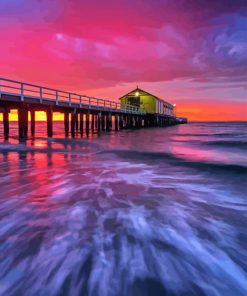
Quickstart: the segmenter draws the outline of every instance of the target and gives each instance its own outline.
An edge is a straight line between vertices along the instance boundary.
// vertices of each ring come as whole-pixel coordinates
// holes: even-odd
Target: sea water
[[[247,123],[192,123],[164,128],[154,128],[97,134],[83,135],[78,134],[75,139],[65,138],[61,121],[54,124],[54,138],[46,138],[46,124],[41,122],[37,124],[35,138],[29,137],[26,142],[19,142],[17,135],[17,124],[11,122],[10,139],[4,142],[1,123],[0,156],[0,295],[48,296],[53,295],[123,296],[189,295],[235,296],[247,295],[247,258],[246,254],[247,240]]]

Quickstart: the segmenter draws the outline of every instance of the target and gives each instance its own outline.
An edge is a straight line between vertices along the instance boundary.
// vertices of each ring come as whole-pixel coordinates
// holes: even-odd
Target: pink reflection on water
[[[174,154],[178,157],[184,160],[189,161],[194,161],[192,162],[198,161],[213,162],[218,163],[233,164],[237,162],[241,163],[242,161],[246,162],[247,161],[247,157],[242,155],[239,156],[236,152],[218,150],[214,148],[214,149],[210,147],[209,148],[205,147],[202,147],[198,145],[192,145],[188,146],[188,144],[175,142],[172,146],[171,144],[169,147],[170,152]]]

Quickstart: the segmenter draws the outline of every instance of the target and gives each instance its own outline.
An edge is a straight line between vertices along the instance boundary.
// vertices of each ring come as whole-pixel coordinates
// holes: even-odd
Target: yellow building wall
[[[156,113],[156,98],[150,95],[144,94],[143,95],[140,91],[140,109],[148,113]],[[129,95],[130,96],[135,96],[135,92],[128,94],[128,96],[124,97],[123,96],[120,100],[121,104],[121,108],[125,108],[124,107],[127,103]]]
[[[152,96],[148,95],[141,95],[140,98],[140,106],[141,110],[146,111],[148,113],[156,113],[156,98]]]

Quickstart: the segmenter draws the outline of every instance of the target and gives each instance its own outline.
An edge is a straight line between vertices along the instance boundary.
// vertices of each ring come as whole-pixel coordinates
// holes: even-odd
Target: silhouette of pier
[[[53,137],[53,112],[61,112],[64,116],[64,129],[66,138],[70,135],[74,137],[77,132],[83,133],[85,129],[87,135],[92,131],[96,131],[99,133],[108,132],[114,129],[116,132],[122,129],[137,129],[145,127],[162,127],[178,123],[175,116],[171,116],[162,114],[149,114],[142,110],[136,106],[125,104],[124,108],[120,103],[93,97],[59,90],[27,83],[4,78],[0,78],[0,110],[3,114],[4,138],[9,139],[9,112],[14,109],[18,112],[19,139],[24,139],[28,137],[29,127],[31,135],[35,136],[35,126],[36,124],[35,111],[43,111],[46,113],[47,125],[47,137]],[[30,123],[29,125],[28,114],[30,111]]]

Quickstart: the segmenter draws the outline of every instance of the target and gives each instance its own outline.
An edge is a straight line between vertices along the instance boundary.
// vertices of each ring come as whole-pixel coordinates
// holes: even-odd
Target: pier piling
[[[123,129],[123,115],[119,115],[119,129]]]
[[[97,116],[97,128],[99,135],[101,131],[101,113],[98,113]]]
[[[106,115],[106,131],[110,131],[111,123],[111,113],[110,113]]]
[[[115,116],[115,131],[118,131],[119,129],[119,119],[117,113]]]
[[[134,118],[131,114],[130,117],[130,128],[133,129],[134,125],[134,121],[133,123],[134,119]]]
[[[35,110],[31,110],[30,112],[31,126],[31,135],[34,136],[35,134]]]
[[[94,131],[95,120],[95,116],[93,113],[91,116],[91,129],[93,133]]]
[[[97,130],[98,126],[98,117],[99,116],[95,115],[95,128],[94,126],[95,130]]]
[[[4,136],[5,140],[7,140],[9,136],[9,110],[5,109],[3,113],[3,118],[4,132]]]
[[[47,116],[47,133],[48,137],[52,137],[53,135],[53,113],[52,109],[48,109],[46,112]]]
[[[86,115],[86,134],[88,135],[89,134],[90,126],[90,115],[89,110]]]
[[[101,119],[101,125],[102,131],[105,131],[105,114],[102,114]]]
[[[78,118],[79,114],[77,113],[76,112],[75,121],[75,128],[77,132],[79,129],[79,122]]]
[[[64,124],[65,134],[67,138],[69,134],[69,114],[70,113],[66,112],[64,114]]]
[[[83,118],[84,120],[84,116],[83,113],[80,113],[80,133],[83,134],[84,123]]]
[[[19,108],[18,109],[18,117],[19,133],[19,137],[20,139],[24,139],[27,138],[28,126],[28,111],[25,105],[23,105]]]
[[[76,112],[75,111],[71,113],[71,135],[74,139],[75,135],[75,131],[76,119]]]

